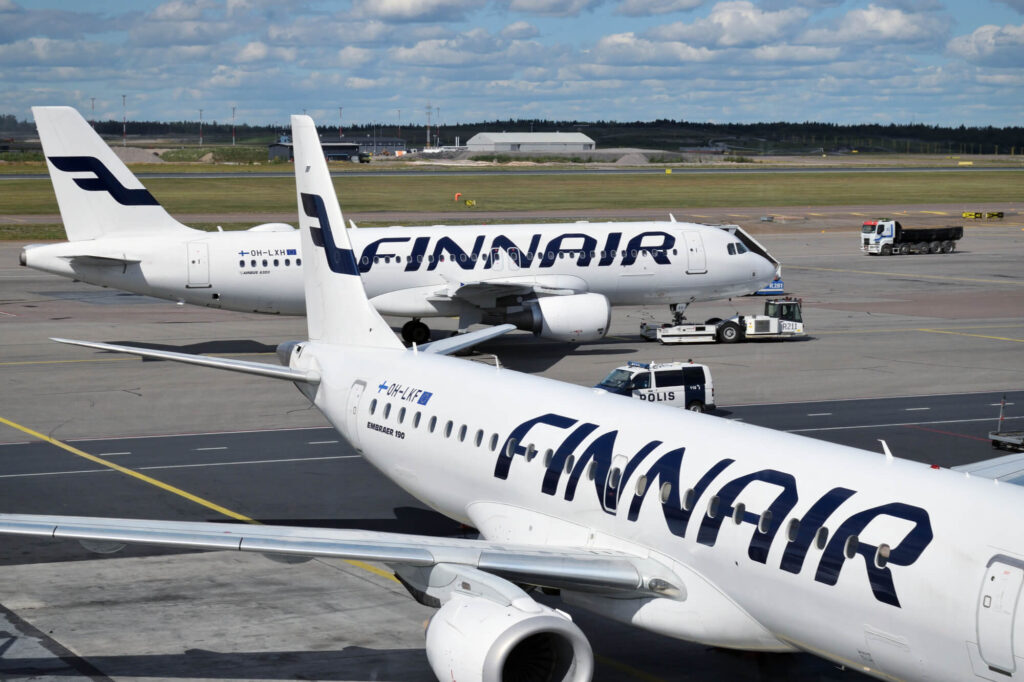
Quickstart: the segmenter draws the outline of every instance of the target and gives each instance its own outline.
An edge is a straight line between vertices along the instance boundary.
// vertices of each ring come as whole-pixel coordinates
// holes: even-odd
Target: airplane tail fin
[[[403,345],[367,298],[313,119],[304,115],[292,115],[291,120],[293,133],[294,163],[302,246],[308,331],[310,339],[327,343],[402,349]]]
[[[70,241],[94,239],[114,233],[135,233],[189,229],[170,216],[78,112],[72,107],[32,107],[33,113],[67,236]]]

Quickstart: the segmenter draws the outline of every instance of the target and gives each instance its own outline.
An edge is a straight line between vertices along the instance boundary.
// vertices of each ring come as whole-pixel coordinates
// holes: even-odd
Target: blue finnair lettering
[[[599,249],[598,239],[591,235],[575,232],[554,235],[542,248],[542,234],[533,234],[528,243],[517,243],[505,235],[474,234],[471,241],[450,236],[388,237],[375,240],[363,247],[358,259],[359,272],[366,273],[379,264],[404,263],[404,272],[433,271],[450,262],[462,270],[502,268],[502,261],[518,269],[555,267],[557,261],[569,261],[576,267],[608,267],[619,261],[622,266],[633,266],[641,255],[649,255],[655,265],[671,265],[670,255],[677,240],[671,233],[660,231],[645,231],[629,237],[625,249],[619,250],[624,236],[621,231],[606,234],[603,247]],[[489,247],[485,246],[489,236]]]
[[[74,178],[74,182],[82,189],[88,191],[105,191],[120,204],[126,206],[159,206],[157,200],[145,189],[129,189],[123,186],[120,182],[98,158],[85,156],[52,156],[47,159],[59,170],[70,173],[91,172],[96,177],[90,178]]]
[[[323,199],[318,195],[313,194],[301,193],[301,199],[304,212],[306,216],[316,218],[319,224],[315,226],[310,226],[311,237],[314,245],[325,249],[328,265],[333,273],[349,275],[358,275],[359,273],[352,250],[338,248],[334,240]]]
[[[637,522],[645,499],[652,490],[670,534],[686,539],[691,520],[697,524],[695,542],[713,548],[723,533],[735,533],[744,525],[751,526],[747,555],[750,560],[767,565],[772,545],[784,544],[778,569],[800,575],[811,543],[818,541],[822,554],[812,573],[815,583],[835,586],[845,565],[860,555],[871,592],[877,601],[900,608],[891,566],[912,566],[934,539],[927,510],[897,501],[834,518],[840,507],[856,495],[856,490],[834,487],[812,503],[801,519],[790,518],[800,499],[798,481],[792,473],[770,468],[728,477],[735,459],[721,459],[703,472],[684,472],[685,447],[664,449],[662,441],[652,440],[628,457],[616,443],[620,431],[602,431],[600,425],[549,412],[523,422],[512,429],[499,452],[493,476],[508,480],[515,457],[531,458],[536,452],[532,444],[524,444],[534,430],[561,440],[560,446],[548,453],[540,493],[556,497],[562,478],[567,477],[563,495],[566,502],[575,501],[580,481],[591,480],[599,508],[611,516],[626,508],[625,521]],[[879,547],[857,539],[873,520],[885,517],[910,523],[899,525],[884,561],[878,561]],[[748,509],[738,499],[747,488],[756,486],[760,494],[773,490],[763,509]],[[697,482],[683,491],[683,474]],[[826,522],[835,529],[826,544]],[[629,505],[620,504],[625,491],[629,491]]]

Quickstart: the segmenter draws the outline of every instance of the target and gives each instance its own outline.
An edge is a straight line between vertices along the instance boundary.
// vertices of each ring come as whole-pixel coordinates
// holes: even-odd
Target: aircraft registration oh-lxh
[[[338,431],[381,472],[434,509],[479,529],[481,540],[453,539],[335,529],[0,514],[0,531],[103,543],[146,543],[305,557],[346,557],[387,563],[416,599],[438,608],[426,631],[426,654],[439,680],[589,680],[594,652],[568,614],[530,598],[534,586],[557,590],[565,602],[649,631],[715,646],[769,652],[809,652],[882,679],[935,680],[1011,680],[1024,678],[1024,606],[1019,598],[1024,577],[1024,496],[1021,454],[956,472],[884,455],[657,405],[444,355],[467,338],[451,338],[407,350],[368,302],[311,118],[293,116],[309,340],[281,345],[282,366],[87,342],[77,344],[291,380],[325,414]],[[465,335],[497,334],[499,327]]]
[[[402,328],[404,340],[425,343],[431,335],[423,317],[458,317],[460,331],[475,323],[512,323],[547,339],[583,342],[597,340],[607,333],[611,305],[670,305],[680,314],[688,303],[755,293],[775,278],[780,266],[759,243],[736,226],[720,227],[673,222],[585,223],[364,228],[350,232],[360,274],[372,303],[382,314],[411,318]],[[93,284],[181,302],[238,311],[302,315],[305,310],[301,269],[303,252],[297,230],[283,223],[262,224],[245,231],[207,232],[187,227],[168,214],[74,108],[34,106],[33,111],[69,242],[27,246],[21,253],[22,265]]]

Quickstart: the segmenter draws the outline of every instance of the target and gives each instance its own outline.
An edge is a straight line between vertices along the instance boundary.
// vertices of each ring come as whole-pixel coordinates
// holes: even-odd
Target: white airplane
[[[567,614],[531,599],[529,586],[556,588],[565,602],[652,632],[720,647],[771,652],[806,651],[884,680],[1020,680],[1024,675],[1024,519],[1023,454],[955,471],[825,442],[636,400],[442,355],[453,338],[406,350],[368,302],[311,118],[292,117],[310,339],[280,346],[287,367],[86,342],[77,344],[285,379],[294,382],[348,441],[385,475],[434,509],[480,530],[482,540],[452,539],[363,531],[96,518],[0,514],[0,532],[111,544],[133,542],[304,557],[329,556],[382,562],[390,566],[416,599],[438,608],[426,631],[426,654],[439,680],[589,680],[593,670],[593,650]]]
[[[734,225],[727,229],[674,221],[660,222],[364,228],[350,232],[366,291],[381,314],[413,318],[402,328],[405,341],[427,342],[431,333],[423,318],[457,315],[461,331],[476,323],[498,324],[508,322],[545,338],[566,341],[594,341],[606,335],[611,305],[665,304],[684,308],[688,303],[755,293],[775,278],[780,265],[752,238]],[[69,242],[26,246],[19,257],[24,266],[98,285],[191,304],[239,311],[301,315],[305,309],[301,272],[302,250],[297,230],[283,223],[268,223],[243,231],[211,233],[186,227],[168,214],[74,108],[67,107],[32,108]]]

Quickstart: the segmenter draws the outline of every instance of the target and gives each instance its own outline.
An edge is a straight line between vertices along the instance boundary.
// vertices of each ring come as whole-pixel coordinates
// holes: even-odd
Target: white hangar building
[[[467,147],[470,152],[569,152],[592,151],[596,148],[594,141],[586,135],[576,132],[533,133],[527,132],[498,133],[484,132],[474,136],[467,142]]]

